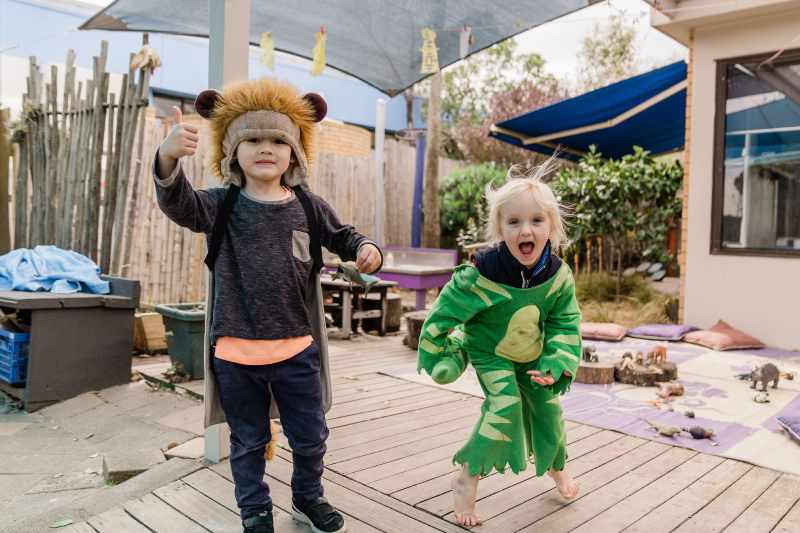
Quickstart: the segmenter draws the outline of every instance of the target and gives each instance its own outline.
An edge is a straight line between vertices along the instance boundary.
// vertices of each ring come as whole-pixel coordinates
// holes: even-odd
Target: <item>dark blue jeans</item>
[[[282,426],[293,453],[293,474],[290,486],[295,499],[310,499],[323,496],[321,479],[324,468],[323,457],[326,450],[325,442],[329,433],[324,415],[320,374],[320,355],[318,347],[313,343],[307,349],[289,359],[270,365],[245,365],[214,358],[214,367],[223,409],[231,430],[231,445],[230,462],[235,485],[235,495],[242,518],[247,518],[265,509],[271,511],[273,506],[268,486],[264,479],[266,464],[264,456],[266,445],[271,439],[269,412],[270,408],[270,387],[278,407]]]

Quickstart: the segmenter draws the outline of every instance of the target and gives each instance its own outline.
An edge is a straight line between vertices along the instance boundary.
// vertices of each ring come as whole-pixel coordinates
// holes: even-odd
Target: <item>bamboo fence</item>
[[[155,304],[203,301],[205,288],[205,238],[169,221],[157,205],[151,169],[156,150],[168,133],[172,123],[156,119],[154,108],[146,106],[151,69],[130,69],[115,92],[109,93],[109,75],[105,70],[107,43],[103,42],[100,55],[94,58],[93,79],[75,84],[74,51],[69,50],[60,109],[56,66],[50,71],[51,82],[46,84],[32,56],[22,119],[13,127],[15,181],[14,192],[14,248],[32,248],[38,245],[53,245],[80,253],[96,261],[102,273],[141,280],[141,301]],[[375,223],[374,158],[357,158],[321,153],[311,174],[311,189],[329,203],[343,223],[354,225],[360,233],[373,237]],[[415,167],[415,147],[389,139],[386,144],[384,245],[410,247]],[[186,175],[195,190],[220,185],[207,182],[205,167],[205,121],[198,115],[184,115],[184,121],[199,125],[200,143],[194,155],[180,160]],[[441,176],[463,163],[440,158]]]

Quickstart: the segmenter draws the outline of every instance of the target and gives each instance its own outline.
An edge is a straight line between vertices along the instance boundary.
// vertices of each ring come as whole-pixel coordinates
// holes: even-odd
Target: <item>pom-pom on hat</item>
[[[224,188],[234,184],[240,187],[244,185],[244,176],[234,157],[238,144],[246,139],[269,137],[279,138],[291,147],[296,159],[296,163],[291,163],[281,179],[282,184],[288,187],[299,185],[305,190],[309,190],[309,169],[314,159],[314,143],[317,123],[326,116],[327,106],[323,98],[315,93],[300,94],[296,87],[289,83],[270,77],[263,77],[255,80],[245,80],[228,84],[219,91],[211,89],[202,92],[195,100],[195,108],[199,114],[210,121],[207,162],[212,176],[218,178]]]

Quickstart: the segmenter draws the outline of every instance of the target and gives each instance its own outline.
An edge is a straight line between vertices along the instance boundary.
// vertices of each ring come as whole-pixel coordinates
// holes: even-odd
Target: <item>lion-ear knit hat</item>
[[[290,83],[270,77],[263,77],[258,79],[238,81],[224,86],[220,92],[212,89],[202,91],[195,101],[195,108],[199,114],[210,121],[207,160],[212,176],[218,178],[226,188],[232,184],[242,187],[245,180],[241,169],[234,159],[236,149],[240,142],[253,138],[273,137],[283,140],[291,147],[296,159],[282,176],[281,183],[288,187],[300,186],[305,190],[309,190],[309,168],[314,158],[314,143],[317,123],[326,116],[327,106],[323,98],[314,92],[300,95],[298,89]]]

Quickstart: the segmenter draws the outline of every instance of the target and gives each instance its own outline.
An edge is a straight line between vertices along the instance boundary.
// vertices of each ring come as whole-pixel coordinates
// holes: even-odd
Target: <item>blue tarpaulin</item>
[[[0,257],[0,290],[41,291],[49,291],[55,293],[91,292],[97,294],[108,294],[110,290],[110,283],[99,278],[100,269],[91,259],[72,251],[60,249],[54,246],[37,246],[33,249],[17,249]]]
[[[685,136],[687,65],[681,61],[591,92],[532,111],[494,125],[489,135],[523,148],[549,155],[560,145],[561,157],[575,161],[594,144],[605,158],[618,158],[632,152],[634,144],[657,155],[683,148]]]

